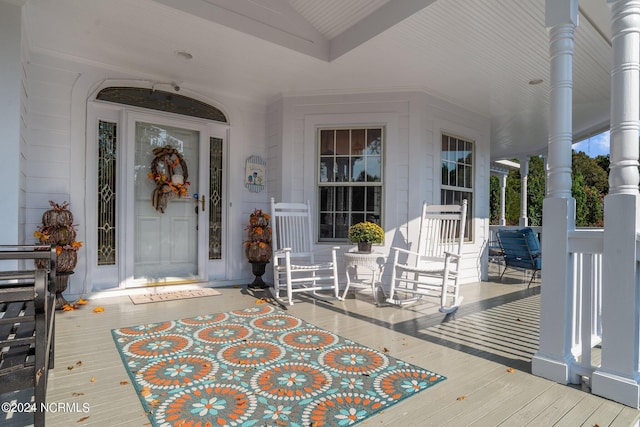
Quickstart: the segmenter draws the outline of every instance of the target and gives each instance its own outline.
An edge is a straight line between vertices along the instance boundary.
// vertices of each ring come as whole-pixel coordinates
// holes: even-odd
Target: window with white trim
[[[441,204],[445,205],[458,204],[462,204],[463,199],[467,199],[467,222],[465,228],[465,240],[472,240],[473,236],[473,229],[471,220],[473,216],[474,164],[474,142],[450,135],[446,134],[442,134],[442,139],[441,162],[442,166],[441,189]]]
[[[381,225],[383,190],[383,145],[384,133],[382,127],[353,127],[355,128],[319,129],[317,135],[318,157],[318,188],[319,208],[318,241],[346,241],[349,226],[367,220]]]

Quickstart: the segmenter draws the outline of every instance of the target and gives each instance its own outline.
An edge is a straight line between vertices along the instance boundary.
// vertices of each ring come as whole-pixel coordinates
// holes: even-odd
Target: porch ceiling
[[[138,0],[26,0],[25,19],[29,46],[34,52],[57,55],[119,71],[135,72],[162,81],[178,81],[185,89],[208,90],[267,103],[281,95],[296,94],[403,90],[422,90],[490,118],[492,159],[499,159],[546,150],[550,79],[548,35],[544,25],[544,0],[499,1],[491,0]],[[607,127],[609,114],[610,53],[608,8],[603,0],[582,0],[574,61],[574,133],[579,136]],[[194,56],[188,61],[176,53],[185,50]],[[529,81],[543,79],[541,84],[531,85]]]

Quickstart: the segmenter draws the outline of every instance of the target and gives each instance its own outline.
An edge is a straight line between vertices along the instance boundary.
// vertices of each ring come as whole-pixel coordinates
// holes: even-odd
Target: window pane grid
[[[222,196],[223,162],[223,139],[211,137],[210,142],[209,199],[209,259],[222,259]]]
[[[381,223],[382,179],[382,128],[354,128],[352,129],[323,129],[319,131],[319,164],[318,171],[319,205],[319,241],[344,241],[347,237],[348,229],[352,224],[366,220]]]
[[[99,121],[98,126],[98,169],[97,190],[98,198],[97,239],[97,265],[116,265],[116,174],[117,124],[103,121]]]
[[[465,232],[465,240],[471,240],[473,233],[472,223],[473,211],[473,154],[474,147],[473,142],[454,137],[449,135],[443,134],[442,139],[441,165],[442,169],[441,178],[441,204],[461,204],[463,199],[466,199],[468,203],[468,209],[467,222]]]

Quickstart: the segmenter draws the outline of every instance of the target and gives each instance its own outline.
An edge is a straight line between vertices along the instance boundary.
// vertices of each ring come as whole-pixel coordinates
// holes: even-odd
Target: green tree
[[[546,178],[545,177],[544,162],[542,158],[538,156],[534,156],[529,159],[529,172],[527,186],[527,215],[529,219],[529,225],[534,226],[538,226],[542,225],[542,214],[543,202],[545,195],[546,183],[545,185]]]
[[[489,189],[490,193],[489,195],[490,199],[489,204],[490,208],[489,217],[491,225],[496,225],[499,223],[500,209],[500,179],[495,176],[490,176],[490,182]]]
[[[607,175],[609,174],[610,162],[610,157],[607,153],[607,155],[598,155],[595,159],[596,163],[604,170]]]
[[[506,184],[505,207],[506,225],[519,225],[520,209],[520,202],[521,180],[519,171],[511,170],[508,175]]]
[[[585,154],[572,152],[572,194],[576,201],[576,226],[582,226],[599,227],[603,226],[603,200],[608,191],[608,181],[609,155],[597,156],[594,160]],[[529,224],[533,226],[542,225],[542,206],[546,188],[546,179],[543,159],[537,155],[529,159],[529,169],[527,193],[527,200]],[[505,204],[507,225],[518,225],[520,214],[521,181],[519,171],[509,171],[507,179],[506,197]],[[490,184],[490,218],[492,224],[497,224],[499,217],[499,181],[498,177],[493,177]]]
[[[584,177],[584,184],[588,187],[594,187],[598,193],[605,194],[608,192],[608,173],[597,160],[588,156],[583,152],[578,152],[572,151],[572,174],[575,176],[578,172]]]
[[[575,200],[576,206],[575,220],[576,226],[580,226],[582,227],[587,225],[588,208],[587,205],[587,194],[585,188],[585,182],[584,178],[582,174],[578,172],[573,176],[572,183],[572,196]]]
[[[603,218],[603,201],[604,195],[597,192],[597,190],[593,187],[586,187],[586,195],[587,199],[586,202],[589,207],[586,219],[588,226],[595,227],[604,227]]]

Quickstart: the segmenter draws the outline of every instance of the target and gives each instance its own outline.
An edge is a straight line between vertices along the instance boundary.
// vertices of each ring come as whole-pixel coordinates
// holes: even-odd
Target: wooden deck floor
[[[638,426],[640,411],[591,395],[578,387],[562,385],[530,375],[530,359],[538,347],[539,287],[536,283],[528,290],[519,272],[499,283],[493,282],[465,285],[462,292],[466,300],[455,315],[445,318],[430,300],[415,306],[401,309],[390,306],[375,307],[371,294],[359,291],[355,298],[328,303],[301,296],[288,311],[295,316],[367,346],[387,351],[391,355],[446,376],[447,380],[365,421],[368,426],[625,426]],[[138,305],[133,305],[126,296],[92,300],[89,305],[72,312],[59,312],[56,321],[56,366],[50,377],[48,403],[79,404],[78,412],[67,412],[69,408],[47,415],[47,426],[146,426],[150,425],[121,361],[111,336],[111,329],[250,307],[256,304],[256,298],[241,288],[223,288],[220,296]],[[0,412],[0,426],[29,426],[28,418],[15,414],[8,419]],[[0,397],[0,401],[22,398],[16,394]],[[104,307],[104,313],[93,313],[92,308],[99,305]],[[82,404],[88,404],[88,412],[82,412]]]

